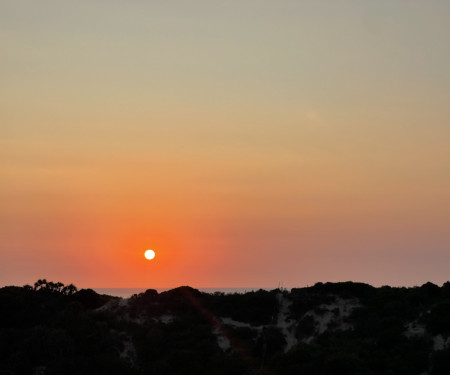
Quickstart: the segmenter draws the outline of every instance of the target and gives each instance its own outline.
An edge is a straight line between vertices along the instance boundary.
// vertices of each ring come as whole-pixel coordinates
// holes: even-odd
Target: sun
[[[152,260],[155,256],[156,255],[154,250],[148,249],[150,250],[146,250],[144,254],[145,258],[149,260]]]

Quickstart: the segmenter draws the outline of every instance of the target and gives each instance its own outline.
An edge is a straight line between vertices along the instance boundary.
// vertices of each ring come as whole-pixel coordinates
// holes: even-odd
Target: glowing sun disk
[[[149,260],[153,259],[155,256],[155,252],[153,250],[149,249],[150,250],[146,250],[144,254],[145,258]]]

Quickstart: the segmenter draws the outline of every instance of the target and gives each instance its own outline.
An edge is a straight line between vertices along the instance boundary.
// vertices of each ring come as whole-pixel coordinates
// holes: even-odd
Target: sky
[[[300,287],[328,281],[359,281],[374,285],[415,286],[429,281],[440,284],[450,279],[450,5],[449,1],[251,0],[227,1],[57,0],[0,0],[0,286],[32,284],[39,278],[87,287],[174,287],[186,284],[195,287]],[[145,249],[154,249],[157,257],[150,261],[143,257]]]

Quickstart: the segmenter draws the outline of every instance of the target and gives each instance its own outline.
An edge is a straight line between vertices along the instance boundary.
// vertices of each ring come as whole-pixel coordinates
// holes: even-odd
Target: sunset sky
[[[39,277],[83,287],[248,287],[307,286],[319,281],[361,281],[375,285],[414,286],[429,281],[440,284],[450,279],[450,1],[378,1],[222,0],[186,1],[98,0],[0,0],[0,286],[33,284]],[[150,261],[143,257],[145,249],[154,249],[157,257]]]

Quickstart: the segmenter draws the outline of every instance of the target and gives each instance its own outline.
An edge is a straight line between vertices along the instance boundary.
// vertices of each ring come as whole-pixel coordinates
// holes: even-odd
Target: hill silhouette
[[[450,282],[440,287],[431,283],[412,288],[376,287],[360,283],[318,283],[311,287],[255,291],[242,294],[206,293],[184,286],[160,293],[151,289],[126,299],[99,294],[90,289],[77,290],[76,286],[50,282],[43,279],[30,286],[8,286],[0,289],[0,374],[206,374],[318,374],[328,375],[361,374],[450,374]]]

